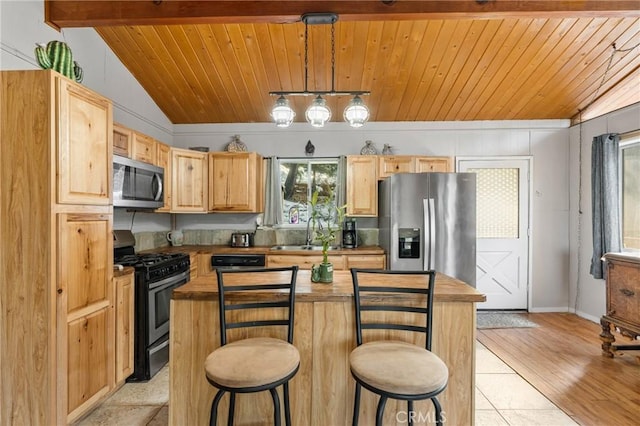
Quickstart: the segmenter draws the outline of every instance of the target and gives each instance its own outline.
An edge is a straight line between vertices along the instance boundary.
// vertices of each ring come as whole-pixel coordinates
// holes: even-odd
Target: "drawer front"
[[[615,317],[640,326],[640,265],[626,262],[610,261],[608,265],[607,279],[608,303],[607,312],[610,316]]]
[[[322,263],[323,257],[320,253],[319,255],[267,255],[267,267],[278,267],[296,265],[303,270],[310,270],[312,266]],[[333,264],[334,270],[341,270],[345,268],[343,255],[328,255],[328,261]]]

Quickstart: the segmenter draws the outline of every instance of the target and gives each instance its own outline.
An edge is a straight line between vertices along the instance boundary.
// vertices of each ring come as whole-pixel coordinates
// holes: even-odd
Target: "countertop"
[[[154,249],[141,251],[141,253],[162,253],[185,252],[194,252],[206,254],[277,254],[285,255],[289,254],[302,255],[321,255],[321,250],[282,250],[274,249],[270,246],[238,247],[231,247],[227,245],[184,245],[180,246],[171,246],[159,247]],[[342,248],[330,250],[328,254],[339,255],[352,254],[356,255],[360,254],[369,255],[384,254],[384,250],[378,246],[364,246],[350,249]]]
[[[304,302],[329,301],[345,301],[353,298],[353,288],[350,270],[337,270],[333,272],[334,282],[329,284],[310,282],[310,270],[299,270],[296,283],[296,300]],[[486,300],[486,295],[479,293],[476,289],[461,281],[443,274],[438,273],[436,276],[435,301],[458,302],[482,302]],[[210,300],[217,300],[218,287],[215,274],[198,277],[173,291],[173,299]],[[253,297],[273,297],[275,291],[265,291],[264,293],[252,292]],[[419,283],[415,276],[406,275],[396,277],[397,280],[402,280]]]

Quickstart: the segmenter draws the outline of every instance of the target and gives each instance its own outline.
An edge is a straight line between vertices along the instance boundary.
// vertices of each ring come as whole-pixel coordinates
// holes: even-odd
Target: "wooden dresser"
[[[606,314],[601,318],[602,332],[600,336],[602,343],[603,356],[614,357],[614,351],[621,349],[634,350],[640,350],[640,343],[637,339],[640,335],[640,257],[621,254],[607,254],[605,258],[606,266]],[[635,344],[619,345],[614,344],[616,338],[611,332],[611,325],[622,335],[632,339]]]

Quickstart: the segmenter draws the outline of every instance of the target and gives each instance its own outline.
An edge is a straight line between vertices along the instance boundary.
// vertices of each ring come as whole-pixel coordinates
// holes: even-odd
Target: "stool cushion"
[[[446,365],[439,357],[423,348],[412,344],[398,341],[376,341],[362,344],[350,353],[350,366],[352,374],[360,380],[375,388],[384,392],[408,396],[426,394],[444,389],[448,381],[448,369]]]
[[[205,360],[205,369],[208,379],[220,385],[230,388],[251,388],[270,384],[283,379],[295,372],[299,365],[300,356],[296,347],[283,340],[274,338],[248,338],[224,345],[210,353]]]

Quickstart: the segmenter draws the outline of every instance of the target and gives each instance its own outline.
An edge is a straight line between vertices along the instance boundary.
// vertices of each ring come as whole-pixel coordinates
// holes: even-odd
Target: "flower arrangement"
[[[337,239],[342,228],[342,224],[345,216],[346,204],[342,206],[338,206],[330,202],[335,199],[333,192],[326,203],[319,203],[319,195],[316,190],[312,195],[311,202],[311,214],[310,218],[312,226],[313,239],[319,241],[322,245],[322,251],[323,259],[320,271],[320,281],[325,282],[332,282],[332,268],[328,268],[328,250],[330,245]]]

